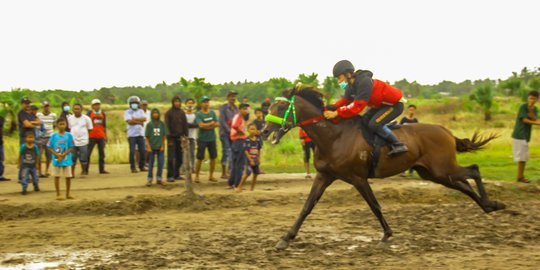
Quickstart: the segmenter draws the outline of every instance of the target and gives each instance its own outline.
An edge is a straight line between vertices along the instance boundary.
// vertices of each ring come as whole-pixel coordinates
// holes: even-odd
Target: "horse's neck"
[[[316,146],[321,152],[325,153],[330,152],[334,141],[339,138],[342,128],[343,127],[335,126],[328,121],[322,121],[320,122],[303,127],[303,128]]]

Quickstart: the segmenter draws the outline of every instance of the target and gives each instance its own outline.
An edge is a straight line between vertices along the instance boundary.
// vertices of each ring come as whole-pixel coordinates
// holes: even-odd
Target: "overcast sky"
[[[404,78],[425,83],[436,83],[442,80],[462,81],[466,79],[504,78],[526,66],[531,68],[540,66],[539,1],[416,1],[316,1],[282,0],[260,1],[253,0],[189,1],[96,1],[28,1],[0,1],[0,90],[8,90],[12,88],[89,90],[102,87],[137,85],[154,85],[162,81],[170,83],[178,81],[180,77],[206,77],[208,82],[217,83],[232,81],[263,81],[273,77],[296,78],[298,74],[316,72],[321,79],[330,75],[334,63],[342,59],[350,59],[357,69],[371,69],[377,78],[392,82]]]

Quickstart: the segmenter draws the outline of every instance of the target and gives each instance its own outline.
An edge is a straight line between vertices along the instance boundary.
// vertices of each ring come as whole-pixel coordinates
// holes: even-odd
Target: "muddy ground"
[[[182,181],[163,187],[144,187],[145,176],[141,174],[129,174],[127,166],[111,166],[112,175],[101,176],[91,173],[90,178],[74,178],[73,195],[77,199],[68,201],[56,201],[52,179],[44,179],[41,183],[42,192],[22,196],[16,181],[0,182],[0,269],[194,269],[424,269],[537,269],[540,264],[540,187],[538,181],[530,184],[485,181],[490,196],[507,204],[508,208],[502,211],[486,214],[466,196],[430,182],[399,178],[372,181],[372,187],[383,208],[383,212],[395,234],[389,243],[379,243],[382,231],[377,220],[357,192],[345,183],[337,182],[329,188],[288,249],[280,252],[273,249],[278,240],[292,225],[307,196],[311,182],[299,174],[277,175],[263,175],[254,192],[245,191],[238,195],[225,188],[226,182],[196,184],[196,196],[185,195]]]

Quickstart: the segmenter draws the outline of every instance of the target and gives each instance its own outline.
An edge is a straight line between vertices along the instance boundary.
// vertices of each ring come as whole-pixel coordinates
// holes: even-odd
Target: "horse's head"
[[[266,124],[261,135],[265,141],[274,132],[272,144],[277,144],[284,135],[302,121],[307,119],[310,117],[321,116],[324,108],[324,103],[322,99],[322,94],[312,87],[306,87],[298,86],[293,89],[287,90],[284,91],[282,97],[276,98],[274,103],[269,107],[269,113],[266,117]]]
[[[280,140],[288,131],[294,127],[294,126],[285,119],[285,115],[289,110],[289,115],[287,115],[287,119],[293,117],[291,110],[294,105],[294,102],[283,97],[279,98],[276,98],[275,102],[271,105],[269,109],[269,113],[266,117],[266,123],[261,133],[262,140],[267,140],[270,135],[274,133],[272,141],[272,144],[277,144]]]

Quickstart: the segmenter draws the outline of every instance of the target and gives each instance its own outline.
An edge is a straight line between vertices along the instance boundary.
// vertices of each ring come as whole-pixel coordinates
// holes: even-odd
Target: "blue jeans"
[[[232,142],[229,136],[228,136],[222,135],[224,136],[220,136],[220,138],[222,145],[222,154],[221,163],[223,166],[228,165],[229,167],[229,171],[232,167],[232,149],[231,151]]]
[[[239,184],[243,175],[243,172],[247,164],[246,163],[247,158],[246,158],[244,150],[244,140],[237,140],[233,142],[231,149],[232,151],[232,164],[231,173],[230,177],[228,181],[229,186],[237,187]]]
[[[23,191],[26,191],[28,186],[29,178],[31,175],[32,177],[32,181],[34,189],[34,190],[39,189],[39,179],[37,173],[37,168],[24,168],[24,167],[20,169],[21,181]]]
[[[4,175],[4,168],[5,170],[4,163],[4,158],[5,160],[4,151],[4,145],[2,144],[0,144],[0,177],[3,177]]]
[[[162,181],[162,175],[164,164],[164,153],[158,150],[152,150],[152,152],[148,154],[148,173],[147,180],[152,182],[153,178],[153,171],[155,160],[156,155],[157,157],[157,171],[156,176],[157,181]]]
[[[128,137],[129,147],[129,156],[130,166],[132,171],[136,170],[135,157],[135,146],[137,145],[140,156],[139,163],[139,167],[141,170],[144,169],[145,161],[145,140],[143,136],[139,136],[135,137]]]

